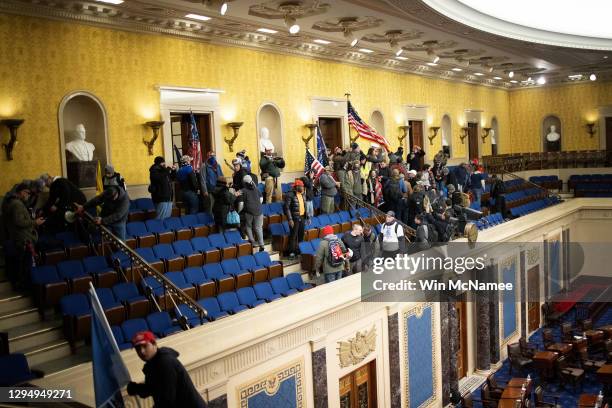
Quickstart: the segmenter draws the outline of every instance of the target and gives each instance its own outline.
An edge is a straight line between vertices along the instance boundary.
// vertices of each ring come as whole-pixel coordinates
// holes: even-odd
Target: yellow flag
[[[103,191],[102,171],[100,161],[98,160],[97,172],[96,181],[96,191],[97,195],[101,194]]]

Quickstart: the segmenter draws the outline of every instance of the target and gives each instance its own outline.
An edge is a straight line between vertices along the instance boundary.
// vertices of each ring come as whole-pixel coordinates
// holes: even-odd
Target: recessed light
[[[331,43],[330,41],[320,39],[316,39],[312,41],[319,44],[327,45]]]
[[[594,73],[590,75],[589,78],[591,81],[595,81],[597,78],[597,77]]]
[[[112,4],[116,5],[121,4],[125,1],[123,0],[96,0],[96,1],[104,3]]]
[[[404,50],[401,48],[399,48],[395,53],[396,56],[400,56],[403,52]]]
[[[359,51],[366,53],[372,53],[375,51],[368,49],[364,48],[360,48]]]
[[[186,18],[195,19],[193,20],[207,21],[211,19],[211,18],[206,16],[195,14],[189,14],[185,15]]]
[[[475,72],[477,73],[474,73],[474,75],[479,76],[483,76],[484,74],[479,72]]]
[[[436,66],[439,64],[436,63],[428,62],[427,65],[432,66]]]
[[[356,38],[355,38],[351,41],[350,46],[352,47],[356,46],[359,40]]]
[[[514,77],[514,73],[515,72],[511,71],[508,73],[509,78],[513,78]]]
[[[493,78],[493,79],[498,80],[502,80],[502,78],[497,76],[496,76],[494,77]]]
[[[222,4],[220,8],[220,13],[221,15],[225,15],[227,13],[228,9],[229,6],[227,2],[222,2]]]
[[[537,83],[540,85],[544,85],[546,82],[546,78],[542,76],[537,79]]]
[[[260,28],[256,30],[259,32],[270,34],[275,34],[279,31],[276,30],[264,28]]]
[[[396,56],[395,58],[399,60],[403,60],[404,61],[409,59],[409,58],[401,56]]]
[[[509,82],[515,84],[519,82],[516,80],[509,80],[511,81]]]
[[[459,72],[464,71],[460,68],[455,68],[457,67],[451,69],[454,71]]]
[[[582,74],[572,74],[574,75],[570,75],[567,77],[571,80],[578,80],[582,78]]]
[[[602,57],[604,58],[602,59],[606,59],[610,58],[606,55]]]
[[[533,77],[529,76],[526,81],[529,82],[533,81],[532,80],[532,78]]]

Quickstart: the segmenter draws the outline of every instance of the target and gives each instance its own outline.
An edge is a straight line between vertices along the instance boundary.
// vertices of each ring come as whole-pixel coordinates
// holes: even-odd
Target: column
[[[324,346],[323,348],[317,350],[312,353],[313,386],[314,402],[314,408],[326,408],[328,405],[328,390],[327,381],[326,358],[326,350]]]
[[[391,408],[401,408],[401,395],[402,391],[401,386],[400,363],[399,336],[399,321],[398,312],[388,316],[389,353],[390,377],[390,382]]]

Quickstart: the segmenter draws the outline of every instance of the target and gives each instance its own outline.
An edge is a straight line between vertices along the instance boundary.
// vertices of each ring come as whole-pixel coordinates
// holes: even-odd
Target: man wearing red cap
[[[293,185],[293,190],[287,193],[284,198],[284,212],[287,218],[290,229],[288,248],[289,256],[291,258],[295,258],[298,253],[299,255],[299,241],[303,239],[305,223],[308,217],[306,210],[304,191],[304,184],[300,179],[296,179]]]
[[[318,275],[320,269],[322,269],[326,283],[332,281],[341,279],[345,264],[345,260],[352,256],[352,251],[346,249],[345,245],[333,232],[333,228],[328,225],[321,230],[324,236],[319,245],[315,254],[315,270]]]
[[[142,398],[153,397],[155,408],[172,408],[176,407],[187,408],[205,408],[206,404],[194,386],[186,370],[178,358],[179,353],[172,349],[164,347],[158,348],[154,334],[148,330],[137,334],[132,338],[132,343],[138,355],[145,363],[143,370],[145,377],[145,383],[129,382],[127,389],[128,395],[137,395]]]

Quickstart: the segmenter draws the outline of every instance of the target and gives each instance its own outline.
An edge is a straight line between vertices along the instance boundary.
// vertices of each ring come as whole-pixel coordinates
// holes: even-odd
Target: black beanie
[[[159,156],[157,156],[154,160],[154,164],[156,165],[160,165],[160,164],[165,162],[165,159],[163,157]]]

